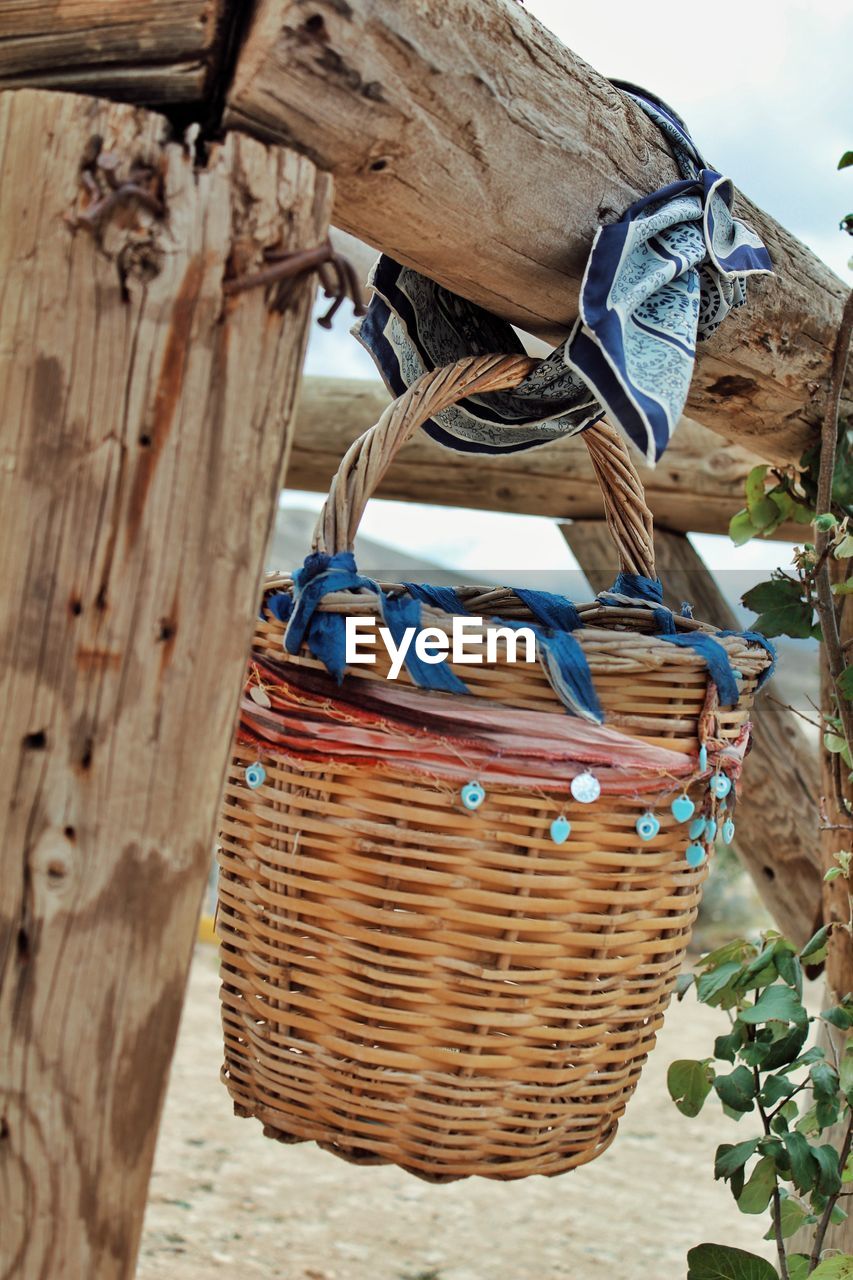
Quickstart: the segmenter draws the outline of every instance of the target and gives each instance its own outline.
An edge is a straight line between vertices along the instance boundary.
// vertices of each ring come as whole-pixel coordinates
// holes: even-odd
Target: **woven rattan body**
[[[382,761],[361,765],[264,755],[265,781],[254,791],[245,784],[245,768],[259,757],[255,744],[236,744],[222,813],[218,931],[221,940],[225,1081],[238,1113],[259,1118],[267,1134],[286,1142],[312,1140],[359,1164],[392,1162],[433,1181],[476,1175],[505,1179],[561,1172],[591,1160],[609,1145],[654,1040],[683,960],[706,871],[685,861],[685,827],[659,806],[660,832],[649,844],[637,837],[635,822],[649,807],[648,795],[607,795],[586,806],[512,785],[491,786],[481,811],[461,808],[457,786]],[[627,735],[695,758],[710,713],[717,742],[737,740],[768,655],[736,635],[721,640],[739,674],[741,697],[737,708],[716,708],[702,657],[653,635],[648,611],[594,604],[581,609],[584,627],[574,633],[586,654],[608,725]],[[464,702],[497,704],[510,719],[518,707],[567,716],[542,669],[498,662],[456,669],[472,691]],[[463,590],[467,611],[525,619],[525,608],[511,592]],[[255,653],[281,662],[283,625],[266,611],[256,627]],[[363,500],[353,521],[340,502],[334,548],[350,545]],[[324,609],[370,611],[372,603],[353,593],[325,599]],[[645,514],[623,516],[627,537],[652,538]],[[636,572],[654,572],[649,550],[631,562],[617,533],[621,562]],[[560,812],[572,822],[571,839],[558,846],[548,832]],[[382,661],[347,674],[346,682],[384,680]],[[696,780],[686,788],[698,805],[707,801],[707,782]],[[287,663],[323,674],[319,663],[302,652]]]

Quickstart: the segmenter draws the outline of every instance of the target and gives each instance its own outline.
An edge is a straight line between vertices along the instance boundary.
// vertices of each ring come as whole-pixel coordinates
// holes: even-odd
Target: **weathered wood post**
[[[143,110],[45,91],[0,94],[0,281],[0,588],[0,750],[4,764],[0,780],[0,1089],[0,1184],[3,1197],[0,1275],[18,1280],[129,1277],[133,1272],[160,1109],[174,1043],[263,561],[283,472],[314,287],[297,283],[282,315],[271,310],[261,288],[226,297],[224,282],[263,265],[263,250],[313,247],[326,237],[331,182],[303,157],[234,136],[200,156],[165,137],[165,120]]]
[[[813,933],[821,898],[821,875],[816,845],[819,774],[814,748],[789,712],[767,698],[758,699],[753,719],[754,747],[745,764],[746,789],[737,811],[738,853],[780,929],[802,946]],[[737,628],[737,620],[703,562],[684,535],[655,528],[656,557],[664,584],[673,592],[667,602],[677,608],[682,598],[691,600],[698,616],[721,627]],[[609,587],[615,575],[611,546],[603,520],[560,525],[563,533],[594,591]]]

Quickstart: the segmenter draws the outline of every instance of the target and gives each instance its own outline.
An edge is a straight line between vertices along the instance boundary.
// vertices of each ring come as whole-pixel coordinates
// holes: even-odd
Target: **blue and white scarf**
[[[732,216],[732,181],[706,166],[681,119],[661,101],[637,87],[616,82],[664,132],[683,177],[634,203],[617,223],[598,228],[581,288],[578,318],[569,336],[514,390],[473,397],[437,414],[424,427],[434,439],[454,450],[492,454],[515,452],[579,432],[608,414],[653,466],[665,449],[684,409],[694,366],[697,340],[709,338],[732,308],[745,303],[745,276],[773,271],[770,256],[756,232]],[[390,393],[397,396],[426,371],[471,355],[524,351],[510,324],[383,254],[374,267],[369,282],[373,295],[366,315],[352,330],[376,362]]]

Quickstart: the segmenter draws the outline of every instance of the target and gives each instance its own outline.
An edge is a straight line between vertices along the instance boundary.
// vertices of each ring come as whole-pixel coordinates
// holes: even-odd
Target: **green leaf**
[[[688,1268],[687,1280],[778,1280],[778,1273],[768,1261],[756,1255],[730,1246],[710,1243],[703,1243],[688,1251]]]
[[[777,507],[779,524],[793,516],[797,505],[791,495],[785,490],[777,488],[768,492],[767,496],[774,504]]]
[[[753,524],[748,510],[744,509],[735,514],[731,519],[729,526],[729,535],[735,546],[743,546],[758,534],[759,530]]]
[[[750,521],[760,534],[767,535],[771,526],[781,524],[781,518],[778,508],[769,496],[764,496],[748,507]]]
[[[853,1024],[853,1009],[840,1005],[824,1011],[820,1015],[821,1019],[837,1027],[842,1030],[848,1030]]]
[[[799,998],[802,998],[802,991],[803,977],[801,964],[795,950],[784,947],[779,947],[775,959],[779,975],[785,982],[795,990]]]
[[[700,967],[704,970],[708,970],[733,960],[738,960],[738,963],[744,963],[757,954],[757,947],[745,939],[737,938],[702,956],[699,963]]]
[[[792,1069],[793,1064],[798,1061],[798,1056],[808,1036],[809,1025],[807,1021],[795,1026],[771,1045],[769,1053],[765,1056],[762,1066],[765,1071],[779,1070],[781,1068]]]
[[[808,1210],[795,1199],[789,1197],[782,1200],[779,1217],[782,1238],[786,1239],[791,1237],[803,1224],[809,1216]],[[775,1227],[772,1225],[763,1238],[769,1240],[775,1240]]]
[[[713,1086],[721,1100],[724,1104],[736,1112],[746,1114],[754,1109],[755,1084],[753,1073],[745,1066],[737,1066],[734,1071],[724,1076],[717,1076],[713,1082]]]
[[[667,1075],[667,1086],[671,1097],[682,1114],[693,1117],[699,1114],[711,1089],[714,1073],[709,1060],[698,1061],[692,1060],[677,1060],[670,1065]]]
[[[826,532],[834,528],[838,523],[836,517],[830,513],[822,513],[816,516],[813,523],[818,530]]]
[[[700,1002],[711,1005],[718,1003],[714,998],[732,984],[734,978],[742,973],[742,966],[734,961],[730,961],[706,972],[699,976],[697,980],[697,995]]]
[[[836,866],[830,868],[825,874],[823,878],[824,882],[829,883],[844,875],[842,868]],[[825,1017],[825,1014],[820,1016]]]
[[[784,1022],[801,1024],[807,1022],[808,1016],[804,1007],[794,991],[787,986],[775,985],[766,989],[752,1007],[742,1010],[739,1015],[741,1021],[753,1025],[775,1020]]]
[[[694,980],[694,974],[686,972],[682,972],[677,976],[675,989],[677,1000],[680,1002],[693,984]]]
[[[849,1103],[853,1106],[853,1041],[848,1041],[839,1066],[839,1084]]]
[[[720,1144],[715,1155],[714,1174],[715,1179],[728,1179],[739,1169],[743,1167],[755,1151],[760,1140],[758,1137],[735,1145],[729,1144]]]
[[[791,1162],[791,1179],[799,1191],[804,1194],[812,1190],[816,1182],[819,1170],[810,1145],[807,1140],[801,1133],[794,1131],[783,1135],[783,1140]]]
[[[841,1187],[841,1179],[838,1153],[829,1143],[818,1146],[812,1147],[812,1155],[818,1166],[817,1189],[826,1196],[831,1196],[837,1193]]]
[[[745,509],[736,513],[729,522],[729,537],[736,547],[742,547],[758,535],[758,531],[754,525],[748,511]]]
[[[853,555],[853,536],[848,532],[833,549],[833,556],[837,559],[850,559]]]
[[[853,577],[842,582],[831,584],[831,593],[838,596],[844,596],[853,593]]]
[[[842,156],[838,163],[838,170],[841,170],[852,165],[853,165],[853,151],[847,150]]]
[[[831,1064],[823,1060],[812,1065],[809,1073],[813,1088],[815,1099],[836,1099],[839,1087],[839,1075]]]
[[[716,1037],[714,1047],[714,1056],[719,1059],[734,1063],[736,1054],[743,1042],[742,1028],[737,1027],[728,1035]]]
[[[811,1274],[810,1280],[851,1280],[853,1276],[853,1255],[836,1255],[822,1261]]]
[[[809,1256],[805,1254],[800,1253],[788,1256],[787,1261],[789,1280],[805,1280],[808,1275],[808,1269],[810,1261]]]
[[[818,1126],[822,1129],[834,1124],[838,1117],[839,1095],[839,1077],[833,1066],[822,1060],[812,1066],[809,1073],[812,1084]]]
[[[740,1211],[747,1214],[756,1214],[765,1212],[776,1184],[776,1170],[775,1161],[766,1155],[758,1162],[737,1201]]]
[[[814,623],[812,605],[798,598],[779,603],[776,607],[760,613],[753,624],[753,629],[768,637],[786,635],[795,638],[813,638]]]
[[[847,665],[839,676],[836,682],[836,687],[845,699],[853,699],[853,667]]]
[[[745,485],[745,494],[748,507],[751,513],[753,507],[765,497],[765,481],[768,470],[768,465],[757,465],[751,469],[746,478]]]
[[[795,1083],[788,1076],[770,1074],[765,1077],[761,1093],[762,1100],[766,1106],[772,1107],[783,1099],[789,1097],[796,1087]]]
[[[829,926],[822,926],[805,945],[800,952],[800,960],[813,965],[820,963],[825,959],[829,932]],[[842,746],[846,744],[842,738]]]
[[[814,1136],[820,1132],[820,1127],[817,1122],[816,1107],[813,1106],[803,1113],[796,1125],[797,1132],[806,1136]]]

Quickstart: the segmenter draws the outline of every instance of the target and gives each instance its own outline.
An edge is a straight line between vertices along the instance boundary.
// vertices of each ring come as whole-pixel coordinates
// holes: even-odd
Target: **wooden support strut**
[[[753,748],[745,762],[743,792],[737,808],[737,852],[779,928],[801,946],[813,933],[821,902],[821,870],[817,848],[819,774],[814,745],[808,740],[793,714],[761,694],[753,712]],[[738,628],[738,621],[716,585],[711,574],[684,535],[655,528],[656,562],[671,607],[678,608],[683,599],[691,600],[697,617],[724,628]],[[582,520],[559,526],[594,591],[609,588],[615,576],[612,546],[603,521]]]
[[[332,185],[306,158],[235,136],[211,148],[202,166],[183,145],[163,142],[165,120],[143,110],[70,95],[23,90],[0,94],[0,140],[4,177],[0,197],[0,545],[0,759],[0,1025],[0,1184],[4,1188],[0,1277],[128,1279],[133,1273],[159,1117],[215,828],[263,560],[280,490],[314,289],[310,280],[294,286],[285,314],[272,313],[262,288],[225,297],[225,279],[260,269],[265,248],[297,251],[326,237]],[[83,214],[129,176],[151,199],[124,195],[89,226]]]
[[[543,448],[499,457],[478,456],[476,472],[421,433],[406,445],[397,464],[380,483],[380,498],[562,518],[596,518],[601,512],[601,495],[584,447],[577,438],[554,442]],[[666,454],[654,470],[638,463],[649,504],[663,525],[672,530],[725,533],[733,513],[744,504],[744,478],[759,460],[745,448],[724,441],[692,421],[683,418]],[[381,382],[355,378],[309,377],[303,381],[288,477],[290,488],[325,492],[341,458],[355,439],[386,409],[390,397]],[[803,525],[783,525],[773,536],[802,542]]]
[[[259,0],[236,68],[225,117],[226,125],[300,148],[335,175],[337,225],[527,330],[560,339],[576,317],[580,283],[596,228],[619,217],[632,202],[679,176],[662,135],[641,110],[565,47],[514,0],[444,0],[440,3],[400,4],[395,0]],[[795,460],[814,439],[845,292],[843,283],[794,237],[741,196],[737,210],[764,238],[778,274],[750,281],[747,307],[731,315],[701,350],[686,413],[722,435],[747,445],[772,462]],[[853,366],[848,375],[845,409],[853,408]]]

